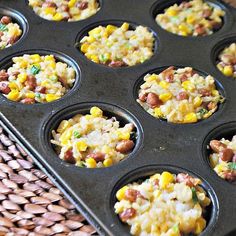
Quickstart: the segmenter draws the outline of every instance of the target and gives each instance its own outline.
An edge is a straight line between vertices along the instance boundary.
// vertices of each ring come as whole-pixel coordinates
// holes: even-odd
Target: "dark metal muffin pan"
[[[202,235],[212,235],[216,236],[235,235],[236,229],[236,206],[235,202],[236,196],[235,186],[219,178],[209,166],[205,154],[206,142],[215,128],[219,127],[220,134],[225,131],[225,135],[231,134],[232,128],[236,133],[236,111],[235,107],[236,97],[236,79],[225,77],[215,66],[216,54],[219,47],[226,42],[236,39],[236,10],[220,1],[208,1],[219,5],[227,12],[224,18],[224,25],[214,34],[202,37],[183,37],[167,32],[155,23],[154,15],[166,0],[104,0],[100,1],[101,9],[93,17],[77,22],[55,22],[42,19],[34,13],[25,0],[1,0],[0,7],[25,17],[24,24],[26,28],[24,35],[20,41],[11,47],[0,51],[0,68],[6,67],[5,61],[9,62],[9,58],[25,51],[32,52],[55,52],[60,59],[77,63],[78,69],[78,76],[76,84],[70,92],[60,100],[45,104],[26,105],[10,101],[0,94],[0,121],[28,150],[34,157],[36,162],[49,174],[85,216],[97,229],[101,235],[128,235],[128,227],[119,222],[113,211],[114,194],[118,187],[123,184],[151,174],[155,171],[170,170],[174,172],[178,172],[183,170],[199,177],[203,180],[203,186],[207,191],[213,203],[210,211],[208,225]],[[136,146],[132,154],[125,160],[109,168],[93,169],[79,168],[63,161],[56,157],[49,142],[51,129],[50,124],[56,125],[64,118],[81,111],[87,111],[91,105],[100,105],[105,109],[107,114],[115,114],[124,121],[131,121],[135,123],[138,135]],[[193,124],[173,124],[162,121],[151,116],[136,102],[137,90],[137,84],[141,76],[147,73],[169,65],[182,66],[190,66],[206,74],[210,74],[217,80],[226,100],[216,113],[206,120]],[[75,45],[80,33],[98,23],[107,23],[115,21],[126,21],[149,27],[155,34],[157,38],[157,49],[151,59],[137,66],[121,68],[110,68],[89,61],[79,52]],[[231,129],[225,128],[228,124]]]

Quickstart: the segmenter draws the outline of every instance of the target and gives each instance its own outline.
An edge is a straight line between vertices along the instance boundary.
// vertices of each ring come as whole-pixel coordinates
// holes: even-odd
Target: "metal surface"
[[[58,101],[46,104],[25,105],[9,101],[0,95],[0,118],[33,155],[43,168],[54,177],[88,220],[95,225],[100,234],[113,235],[128,235],[128,229],[118,219],[113,212],[114,192],[122,183],[150,173],[155,169],[157,170],[181,168],[202,178],[213,202],[213,208],[211,209],[209,225],[202,235],[224,236],[231,232],[230,236],[236,234],[235,216],[236,206],[235,202],[236,196],[235,186],[219,178],[210,167],[206,159],[204,141],[212,130],[219,126],[236,120],[235,99],[236,80],[223,76],[214,65],[215,54],[221,45],[236,40],[236,10],[218,1],[209,1],[221,5],[226,11],[223,27],[213,35],[201,37],[182,37],[166,32],[155,23],[154,15],[166,5],[166,1],[142,0],[101,0],[101,10],[95,15],[85,20],[71,23],[65,22],[53,22],[45,20],[36,15],[24,0],[1,0],[0,7],[11,7],[25,16],[29,28],[24,37],[14,46],[0,52],[0,67],[4,68],[5,59],[25,51],[40,52],[39,49],[56,52],[62,57],[66,55],[77,63],[79,68],[78,74],[80,79],[71,92]],[[124,161],[112,167],[100,169],[91,169],[79,168],[61,161],[52,150],[48,143],[50,118],[54,121],[56,112],[60,112],[60,117],[69,117],[75,106],[79,113],[100,102],[108,113],[117,115],[124,120],[132,120],[138,129],[139,136],[134,153]],[[173,124],[158,120],[146,113],[140,105],[136,102],[137,88],[141,76],[149,72],[168,65],[183,66],[190,66],[204,73],[212,75],[217,81],[226,98],[225,102],[213,116],[196,124]],[[155,32],[157,39],[157,49],[151,59],[140,65],[124,68],[111,68],[88,61],[75,47],[76,41],[85,30],[95,24],[115,21],[127,21],[139,25],[147,26]],[[60,121],[55,120],[54,126]],[[169,1],[168,5],[173,3],[175,1]]]

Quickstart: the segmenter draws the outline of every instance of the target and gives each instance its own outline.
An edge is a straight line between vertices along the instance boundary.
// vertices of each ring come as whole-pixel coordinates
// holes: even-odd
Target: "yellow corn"
[[[56,62],[52,61],[48,64],[48,68],[49,67],[53,69],[57,68],[56,67]]]
[[[127,31],[129,28],[129,24],[125,22],[125,23],[122,24],[121,28],[123,31]]]
[[[145,79],[147,82],[156,81],[158,78],[159,77],[155,74],[153,74],[151,75]]]
[[[184,119],[184,123],[192,123],[197,122],[197,117],[195,113],[191,112],[192,113],[187,113],[189,114],[185,115]]]
[[[79,141],[76,143],[76,147],[78,151],[83,152],[87,150],[88,146],[85,141]]]
[[[168,16],[176,16],[178,12],[177,10],[171,8],[167,10],[166,13]]]
[[[20,60],[19,62],[19,66],[22,68],[27,68],[28,64],[28,62],[27,61],[23,59],[24,60]]]
[[[163,114],[159,106],[158,108],[154,108],[154,116],[159,118],[163,117]]]
[[[63,19],[63,15],[62,14],[58,12],[59,13],[57,13],[53,16],[53,20],[56,21],[61,21]]]
[[[55,61],[55,59],[53,55],[46,55],[44,58],[45,61]]]
[[[163,101],[161,102],[166,102],[172,98],[172,94],[170,93],[163,93],[165,94],[160,94],[159,98],[161,98],[159,99]]]
[[[187,103],[183,103],[183,102],[179,104],[178,109],[181,113],[185,113],[189,111],[189,105]]]
[[[70,139],[71,139],[72,133],[72,129],[67,129],[69,130],[65,130],[65,132],[63,132],[59,139],[61,141],[62,145],[67,145]]]
[[[104,145],[102,148],[102,152],[106,154],[110,154],[112,150],[108,145]]]
[[[195,88],[194,84],[191,83],[191,81],[187,81],[189,80],[185,81],[182,83],[182,86],[185,90],[190,91],[192,92]]]
[[[47,80],[43,80],[41,83],[41,86],[48,87],[46,86],[50,86],[51,81]]]
[[[109,35],[113,33],[117,28],[116,26],[112,25],[107,25],[106,27],[106,31]]]
[[[90,109],[90,114],[94,117],[102,117],[103,115],[103,111],[99,108],[95,106]]]
[[[219,94],[218,90],[212,90],[211,92],[213,96],[218,96]]]
[[[96,168],[97,164],[95,160],[92,158],[87,158],[85,162],[86,166],[89,168]]]
[[[126,190],[130,189],[127,187],[129,186],[123,186],[122,188],[118,190],[116,194],[116,198],[120,201],[125,198],[125,194]]]
[[[184,24],[180,24],[178,28],[181,33],[185,36],[186,36],[190,33],[190,29]]]
[[[88,32],[89,36],[93,36],[93,37],[101,33],[101,27],[97,27],[93,29]]]
[[[167,89],[169,87],[169,83],[165,81],[161,81],[159,84],[162,88]]]
[[[193,101],[194,104],[195,109],[196,108],[200,106],[202,103],[202,99],[198,96],[194,98],[194,103]]]
[[[217,64],[217,67],[222,73],[224,68],[221,64]]]
[[[66,120],[65,120],[61,121],[61,122],[57,129],[57,132],[60,133],[64,132],[65,130],[71,126],[69,122]]]
[[[7,96],[8,99],[14,101],[18,101],[20,97],[20,94],[18,90],[12,90]]]
[[[88,51],[89,45],[90,44],[84,43],[81,45],[81,50],[84,54],[85,53]]]
[[[161,175],[159,184],[161,188],[165,188],[171,183],[174,181],[174,177],[171,173],[164,171]]]
[[[68,7],[70,7],[70,8],[74,6],[77,0],[70,0],[68,3]]]
[[[17,80],[21,83],[24,83],[25,82],[27,78],[27,74],[26,73],[22,73],[17,76]]]
[[[202,217],[200,218],[196,221],[196,224],[194,234],[198,235],[199,234],[203,231],[206,226],[206,222],[205,219],[203,219]]]
[[[104,160],[103,163],[105,167],[108,167],[112,165],[113,163],[112,159],[110,158],[108,158]]]
[[[31,60],[33,60],[33,63],[37,63],[41,62],[41,58],[39,54],[32,54],[34,55],[30,55]]]
[[[96,63],[99,63],[99,57],[96,55],[91,55],[90,60]]]
[[[60,98],[60,96],[59,95],[51,94],[46,94],[46,96],[45,97],[47,102],[51,102],[56,100]]]
[[[130,138],[130,133],[129,132],[125,132],[117,131],[117,136],[118,134],[119,139],[125,140],[129,140]]]
[[[186,22],[189,24],[193,24],[195,21],[196,20],[194,16],[192,15],[188,15],[190,16],[187,16]]]
[[[56,13],[56,9],[53,7],[48,7],[44,9],[44,13],[47,15],[54,15]]]
[[[35,98],[35,93],[33,92],[28,92],[27,94],[26,92],[26,96],[25,94],[26,98],[33,98],[31,99]]]
[[[233,70],[232,66],[225,66],[223,69],[223,74],[226,76],[232,76],[233,74]]]
[[[11,90],[19,90],[19,88],[16,82],[13,81],[8,84],[10,85],[8,85]]]

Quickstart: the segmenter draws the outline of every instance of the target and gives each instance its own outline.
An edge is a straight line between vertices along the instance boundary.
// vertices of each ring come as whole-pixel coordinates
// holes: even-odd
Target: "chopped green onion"
[[[194,203],[197,203],[198,201],[197,192],[196,194],[196,189],[193,187],[191,188],[192,192],[192,199]]]
[[[41,68],[39,68],[41,67],[37,65],[33,65],[31,68],[30,73],[31,71],[31,74],[35,75],[39,73]]]
[[[73,135],[74,135],[75,138],[80,138],[81,136],[81,135],[78,131],[74,131]]]
[[[229,169],[234,170],[236,170],[236,162],[229,162],[228,165]]]
[[[41,97],[40,93],[35,93],[35,97],[39,99],[41,98]]]
[[[176,223],[172,228],[175,233],[178,233],[179,231],[179,223]]]
[[[5,32],[3,31],[8,31],[7,25],[6,25],[0,23],[0,31]]]

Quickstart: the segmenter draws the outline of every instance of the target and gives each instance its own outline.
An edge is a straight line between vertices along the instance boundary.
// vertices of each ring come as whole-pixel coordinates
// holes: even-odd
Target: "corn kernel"
[[[109,35],[113,33],[117,28],[116,26],[112,25],[107,25],[106,27],[106,31]]]
[[[50,86],[51,81],[47,80],[43,80],[40,85],[45,87]]]
[[[14,101],[18,101],[20,97],[20,94],[18,90],[12,90],[7,96],[8,99]]]
[[[126,22],[122,24],[121,28],[123,31],[127,31],[129,28],[129,24]]]
[[[103,115],[103,111],[99,108],[95,106],[90,109],[90,114],[94,117],[102,117]]]
[[[101,28],[99,27],[97,27],[93,29],[88,32],[89,37],[90,36],[94,36],[93,37],[101,33]]]
[[[46,55],[44,58],[45,61],[55,61],[55,59],[53,55]]]
[[[194,16],[192,15],[188,15],[190,16],[187,16],[186,22],[189,24],[193,24],[195,21],[196,20]]]
[[[222,73],[224,68],[221,64],[217,64],[217,67]]]
[[[185,113],[189,111],[189,105],[187,103],[183,103],[183,102],[179,104],[178,109],[181,113]]]
[[[41,62],[41,58],[39,54],[32,54],[34,55],[30,55],[31,60],[33,60],[33,63],[37,63]]]
[[[159,84],[162,88],[167,89],[169,87],[169,83],[165,81],[161,81]]]
[[[89,168],[96,168],[97,164],[95,160],[92,158],[87,158],[85,162],[86,166]]]
[[[183,33],[187,35],[190,33],[190,29],[184,24],[180,24],[178,28],[179,30],[179,32],[180,30],[182,34]]]
[[[61,21],[63,19],[63,15],[62,14],[58,12],[59,13],[57,13],[53,16],[53,20],[56,21]]]
[[[200,106],[202,103],[202,99],[198,96],[194,98],[194,103],[193,101],[194,104],[195,109],[196,108]]]
[[[123,198],[124,200],[126,190],[130,189],[127,187],[129,186],[123,186],[122,188],[118,190],[116,194],[116,197],[120,202]]]
[[[232,76],[233,74],[233,70],[232,66],[225,66],[223,70],[223,74],[226,76]]]
[[[33,92],[28,92],[27,94],[26,92],[26,96],[25,94],[26,98],[29,98],[34,99],[35,97],[35,93]]]
[[[88,50],[89,45],[87,43],[83,43],[81,46],[81,51],[84,53],[86,53]]]
[[[162,118],[163,116],[163,114],[160,108],[161,107],[156,107],[158,108],[154,108],[154,116],[158,118]]]
[[[25,82],[27,78],[27,74],[26,73],[22,73],[17,76],[17,80],[21,83],[24,83]]]
[[[91,59],[90,57],[91,61],[92,61],[96,63],[99,63],[99,57],[96,55],[91,55]]]
[[[47,15],[54,15],[56,13],[56,9],[53,7],[48,7],[44,9],[44,13]]]
[[[60,133],[64,132],[65,130],[71,126],[69,122],[66,120],[65,120],[61,121],[61,122],[57,129],[57,132]]]
[[[70,139],[71,139],[72,133],[72,129],[67,129],[69,130],[64,130],[66,131],[62,133],[59,139],[60,140],[62,145],[67,145]]]
[[[76,144],[76,146],[77,150],[83,152],[87,150],[88,146],[85,141],[78,141]]]
[[[171,8],[167,10],[166,13],[168,16],[176,16],[178,12],[177,10]]]
[[[19,90],[19,88],[16,82],[13,81],[9,83],[8,86],[11,90]]]
[[[165,94],[160,94],[159,98],[161,98],[159,99],[163,101],[161,102],[166,102],[172,98],[172,94],[170,93],[163,93]]]
[[[184,123],[192,123],[197,122],[197,115],[195,113],[191,112],[192,113],[187,113],[189,114],[185,115],[184,119]]]
[[[158,76],[155,74],[153,74],[148,77],[144,79],[148,82],[155,81],[158,79]]]
[[[182,85],[182,86],[185,90],[193,92],[193,91],[195,88],[194,84],[190,83],[192,82],[187,80],[183,82]]]
[[[112,159],[110,158],[108,158],[104,160],[103,163],[105,167],[108,167],[112,165],[113,163]]]
[[[52,61],[48,64],[48,68],[49,67],[53,69],[57,68],[56,67],[56,62]]]
[[[46,94],[46,96],[45,97],[47,102],[51,102],[56,100],[60,98],[60,96],[59,95],[51,94]]]
[[[19,64],[20,68],[27,68],[28,64],[28,62],[27,61],[23,59],[24,60],[19,61]]]
[[[205,219],[203,219],[202,217],[200,218],[196,221],[196,224],[194,234],[198,235],[199,234],[203,231],[206,226],[206,222]]]
[[[129,132],[125,132],[117,131],[117,136],[118,134],[119,139],[125,140],[129,140],[130,138],[130,133]]]
[[[68,7],[70,8],[74,6],[77,0],[70,0],[68,3]]]
[[[164,171],[161,175],[159,184],[161,188],[165,188],[171,183],[174,181],[174,177],[171,173]]]
[[[219,94],[218,90],[212,90],[211,92],[213,96],[219,96]]]

